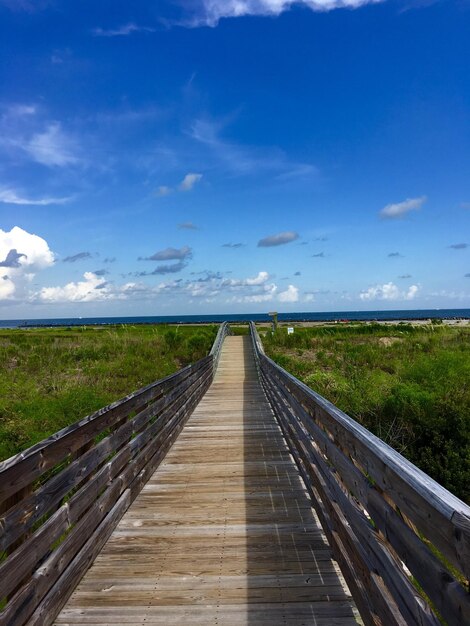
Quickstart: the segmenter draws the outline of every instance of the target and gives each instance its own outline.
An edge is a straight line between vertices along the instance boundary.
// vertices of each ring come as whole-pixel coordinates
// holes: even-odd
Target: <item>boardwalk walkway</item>
[[[215,380],[187,423],[175,444],[126,514],[56,620],[56,625],[75,624],[127,624],[276,625],[312,624],[327,626],[357,624],[357,611],[336,565],[286,444],[259,383],[249,337],[226,337]]]

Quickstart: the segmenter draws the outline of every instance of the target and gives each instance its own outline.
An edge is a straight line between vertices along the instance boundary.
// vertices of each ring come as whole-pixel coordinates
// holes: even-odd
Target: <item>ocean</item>
[[[234,323],[252,320],[256,322],[267,322],[271,320],[268,314],[229,314],[195,315],[152,316],[132,317],[82,317],[39,319],[0,320],[0,328],[72,326],[94,325],[137,324],[196,324],[219,323],[226,321]],[[346,320],[353,321],[382,321],[405,320],[434,319],[470,319],[470,309],[432,309],[428,310],[405,310],[371,311],[312,312],[278,313],[279,322],[324,321]]]

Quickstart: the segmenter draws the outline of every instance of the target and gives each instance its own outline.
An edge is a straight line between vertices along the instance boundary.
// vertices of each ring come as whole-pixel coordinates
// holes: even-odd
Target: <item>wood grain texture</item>
[[[423,536],[434,544],[464,576],[470,571],[470,508],[370,432],[280,367],[265,355],[255,327],[251,322],[251,330],[254,349],[268,397],[281,424],[313,500],[332,547],[363,617],[367,623],[400,624],[440,624],[432,608],[437,609],[448,625],[458,626],[470,624],[470,598],[467,588],[456,578],[446,562],[431,550]],[[431,606],[415,585],[411,574],[431,601]],[[353,578],[361,582],[362,589],[355,586]],[[338,538],[342,543],[343,555],[338,548]]]
[[[309,497],[279,426],[266,399],[258,377],[249,337],[227,337],[224,342],[215,379],[163,461],[145,485],[56,619],[55,624],[212,624],[216,625],[293,624],[342,625],[359,623],[360,618],[311,505]]]

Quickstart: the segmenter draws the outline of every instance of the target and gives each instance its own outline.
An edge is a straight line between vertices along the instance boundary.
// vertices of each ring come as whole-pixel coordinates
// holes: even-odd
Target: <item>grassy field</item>
[[[157,379],[161,378],[206,355],[211,347],[217,332],[217,326],[182,326],[178,327],[156,326],[119,326],[113,327],[79,327],[73,328],[0,330],[0,459],[4,459],[26,448],[63,427],[76,421],[91,412]]]
[[[414,326],[407,324],[388,325],[372,324],[349,324],[324,327],[296,328],[293,335],[288,336],[285,327],[273,334],[260,329],[266,352],[279,364],[361,423],[396,449],[436,480],[465,501],[470,501],[470,328],[454,328],[437,324]]]

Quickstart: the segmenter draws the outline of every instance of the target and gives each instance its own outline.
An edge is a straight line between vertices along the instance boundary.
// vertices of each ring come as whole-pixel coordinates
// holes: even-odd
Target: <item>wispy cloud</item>
[[[64,167],[83,163],[83,161],[78,155],[78,150],[76,142],[62,130],[62,125],[58,122],[53,122],[48,125],[45,131],[34,134],[29,140],[17,141],[16,144],[24,151],[29,154],[32,159],[38,163],[51,167]]]
[[[159,261],[176,260],[184,260],[188,259],[192,257],[192,249],[188,246],[184,246],[180,249],[169,247],[157,252],[152,255],[148,257],[139,257],[138,261],[139,260]]]
[[[113,29],[106,29],[98,27],[92,30],[92,34],[99,37],[106,37],[127,36],[139,32],[155,32],[155,29],[151,27],[139,26],[134,23],[129,23]]]
[[[325,256],[324,252],[320,252],[318,253],[312,254],[311,257],[314,258],[324,258]]]
[[[194,173],[190,172],[184,176],[183,180],[175,187],[173,187],[166,185],[159,186],[156,193],[157,196],[162,197],[167,196],[177,191],[182,192],[188,192],[192,190],[198,182],[200,182],[203,177],[203,175],[199,173]]]
[[[92,253],[83,251],[73,255],[68,256],[63,259],[63,262],[73,263],[87,259],[92,258]]]
[[[397,219],[401,218],[411,211],[418,210],[421,208],[426,201],[426,196],[423,196],[415,198],[409,198],[404,201],[397,203],[388,204],[381,210],[379,214],[382,218],[389,219]]]
[[[457,250],[466,249],[469,245],[470,244],[464,243],[457,243],[449,246],[449,248]]]
[[[0,188],[0,203],[19,205],[35,205],[40,206],[57,205],[61,205],[71,201],[73,197],[63,197],[57,198],[51,197],[39,198],[35,199],[25,198],[23,195],[11,188]]]
[[[412,275],[410,274],[404,274],[397,277],[400,279],[408,279],[412,277]]]
[[[244,244],[240,242],[233,243],[230,242],[222,244],[222,247],[236,249],[243,247],[246,244]]]
[[[286,244],[296,240],[300,237],[297,232],[293,231],[285,231],[280,233],[273,235],[268,236],[258,241],[258,247],[272,247]]]
[[[406,291],[400,290],[394,283],[390,282],[380,285],[375,285],[363,291],[359,294],[360,299],[365,301],[374,300],[413,300],[419,291],[419,285],[411,285]]]
[[[390,252],[387,256],[390,258],[401,258],[404,256],[399,252]]]
[[[262,173],[270,174],[280,183],[286,183],[292,180],[307,179],[315,180],[318,176],[318,169],[312,164],[299,162],[289,159],[285,152],[277,147],[270,147],[241,145],[225,140],[222,135],[223,130],[228,124],[228,120],[213,120],[200,118],[194,120],[187,133],[191,138],[207,149],[214,162],[214,167],[222,169],[235,176],[252,176]]]
[[[189,173],[185,175],[183,180],[180,184],[178,188],[181,191],[188,191],[192,190],[196,183],[198,183],[202,178],[202,174],[196,173]]]
[[[189,222],[185,222],[178,224],[178,228],[182,230],[197,230],[200,228],[192,222],[188,221]]]
[[[216,27],[221,18],[233,18],[247,16],[277,16],[288,10],[295,5],[303,6],[317,12],[324,12],[339,8],[356,8],[369,3],[377,2],[381,0],[197,0],[190,5],[192,10],[187,18],[183,23],[188,27],[207,26]]]

